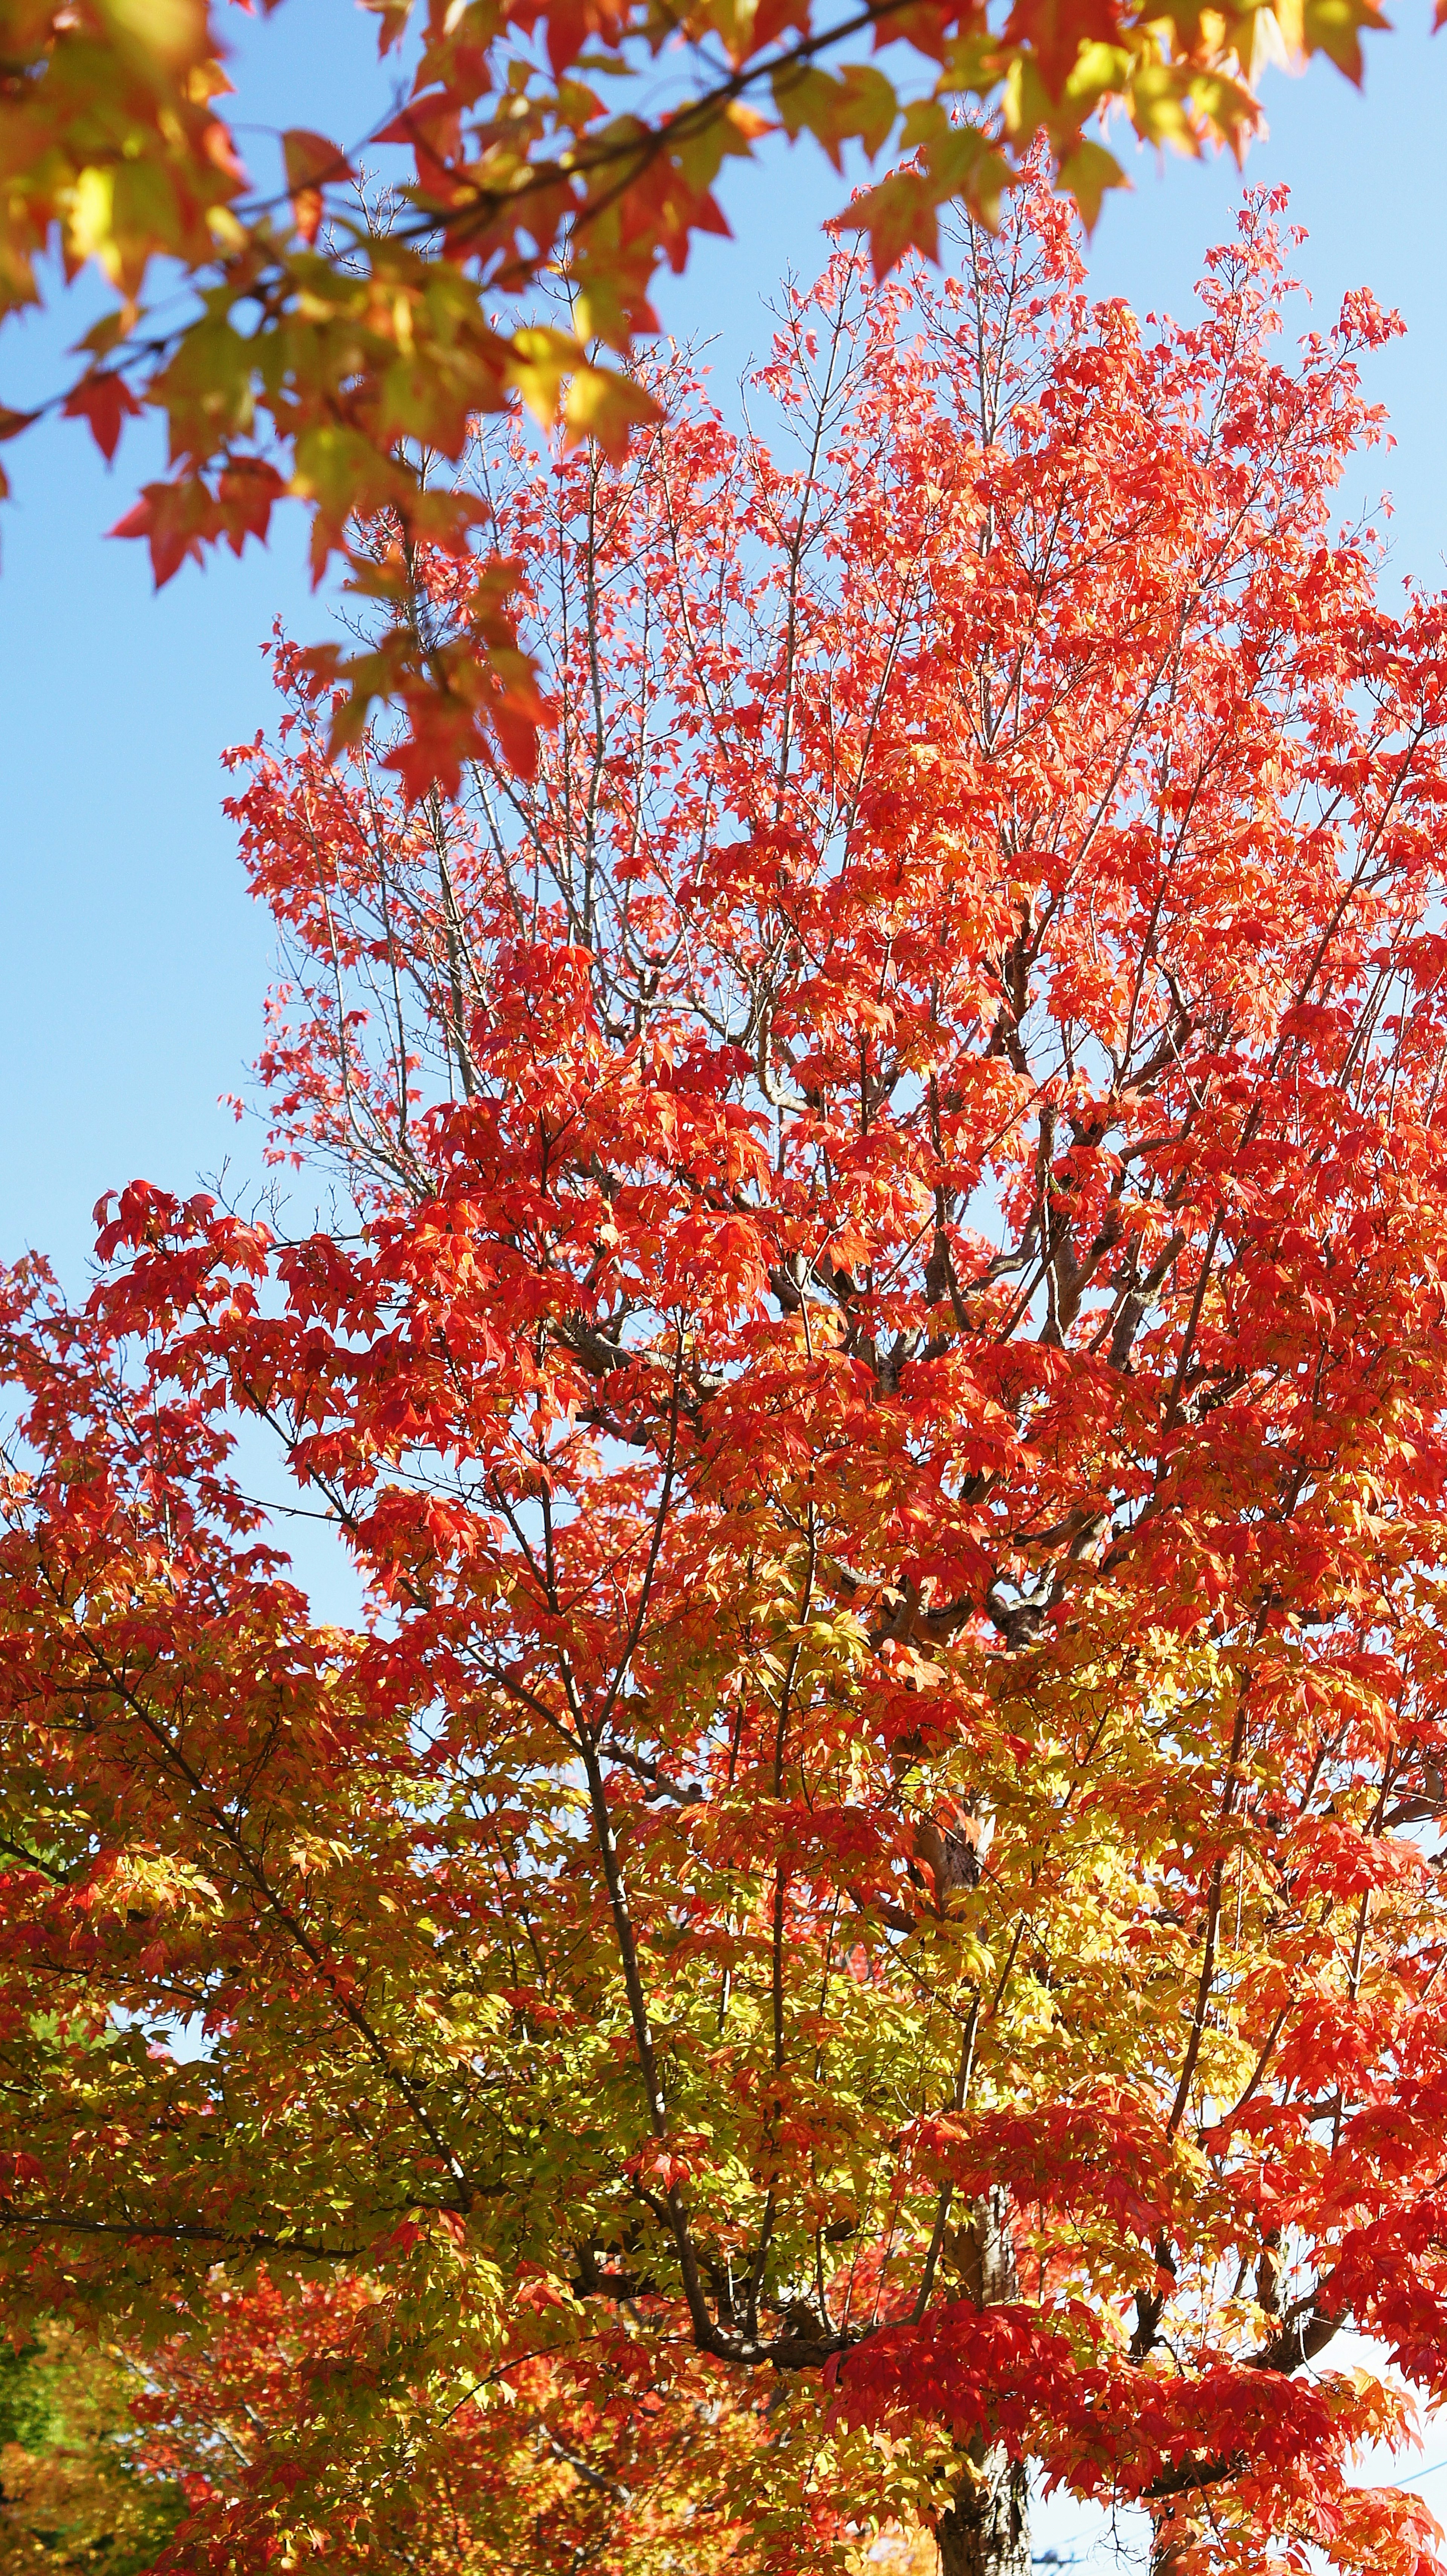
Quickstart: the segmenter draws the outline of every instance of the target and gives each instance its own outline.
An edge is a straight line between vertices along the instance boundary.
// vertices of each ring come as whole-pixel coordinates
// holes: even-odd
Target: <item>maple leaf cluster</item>
[[[462,488],[519,565],[520,638],[557,713],[530,778],[467,762],[454,798],[420,788],[406,727],[333,743],[334,691],[279,641],[280,732],[231,756],[242,855],[285,951],[261,1068],[277,1162],[330,1173],[340,1214],[309,1228],[136,1184],[101,1209],[95,1289],[72,1307],[34,1261],[5,1276],[1,1347],[10,1400],[0,1592],[0,2245],[7,2309],[145,2349],[139,2456],[188,2498],[168,2565],[821,2570],[933,2526],[948,2570],[1021,2564],[1026,2474],[1155,2516],[1162,2567],[1258,2569],[1271,2548],[1412,2576],[1439,2564],[1416,2500],[1352,2482],[1353,2453],[1408,2421],[1401,2386],[1332,2360],[1350,2326],[1434,2396],[1447,2393],[1444,1470],[1447,1466],[1446,610],[1424,595],[1387,607],[1371,532],[1340,525],[1341,479],[1381,432],[1357,366],[1396,326],[1365,297],[1288,352],[1279,196],[1251,199],[1182,327],[1087,303],[1068,215],[1042,185],[960,240],[959,275],[869,284],[850,256],[790,301],[740,434],[679,367],[651,389],[673,420],[619,458],[494,436],[469,451]],[[316,1622],[244,1470],[264,1433],[365,1579],[361,1625]],[[409,616],[442,652],[468,632],[471,575],[445,547],[413,549]]]

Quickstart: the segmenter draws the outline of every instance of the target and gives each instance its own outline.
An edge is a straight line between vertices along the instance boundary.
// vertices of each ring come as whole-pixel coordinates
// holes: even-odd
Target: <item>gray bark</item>
[[[941,2576],[1031,2576],[1027,2469],[982,2430],[962,2448],[950,2498],[935,2520]],[[1019,2288],[1007,2223],[1007,2195],[998,2188],[974,2203],[967,2226],[946,2232],[946,2247],[960,2282],[961,2295],[981,2309],[1019,2298]]]
[[[1029,2530],[1027,2474],[1023,2462],[1012,2461],[1000,2443],[988,2447],[978,2436],[963,2460],[953,2502],[936,2520],[941,2576],[1030,2576],[1032,2562]]]

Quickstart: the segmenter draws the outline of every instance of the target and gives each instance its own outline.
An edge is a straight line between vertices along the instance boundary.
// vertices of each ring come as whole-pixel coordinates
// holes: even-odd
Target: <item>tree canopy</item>
[[[913,244],[933,252],[939,207],[955,202],[988,222],[1036,147],[1090,217],[1121,171],[1096,131],[1101,109],[1119,102],[1141,137],[1192,152],[1223,142],[1239,152],[1259,120],[1253,84],[1264,62],[1322,51],[1359,79],[1362,31],[1385,24],[1375,0],[1281,0],[1208,10],[1188,0],[1166,12],[1129,0],[871,0],[817,13],[807,1],[487,0],[365,0],[401,70],[400,110],[364,138],[293,127],[282,136],[283,187],[253,187],[226,113],[224,18],[202,0],[4,0],[0,10],[0,321],[51,293],[55,269],[93,269],[109,290],[57,400],[113,455],[127,417],[149,407],[165,422],[170,461],[119,524],[148,543],[158,582],[210,549],[265,538],[277,500],[295,495],[310,513],[313,556],[390,606],[369,652],[350,663],[339,728],[352,736],[379,695],[406,712],[408,790],[456,789],[464,762],[481,754],[527,769],[547,704],[514,629],[514,568],[438,459],[458,460],[477,417],[516,401],[615,452],[648,408],[626,359],[655,325],[649,294],[661,264],[683,268],[696,234],[726,229],[714,188],[726,160],[750,158],[769,131],[867,155],[882,175],[840,218],[866,232],[881,275]],[[467,572],[467,614],[446,644],[423,641],[408,614],[410,548],[444,546]],[[386,511],[397,537],[386,556],[358,548],[354,520]],[[36,415],[0,412],[0,437]]]
[[[99,1211],[99,1277],[78,1306],[31,1260],[5,1276],[2,1353],[11,1406],[0,1561],[0,2251],[7,2309],[144,2349],[148,2459],[189,2497],[175,2566],[823,2570],[885,2528],[936,2527],[949,2574],[1028,2565],[1024,2473],[1155,2513],[1164,2565],[1259,2569],[1268,2543],[1399,2576],[1437,2565],[1418,2504],[1349,2482],[1352,2446],[1401,2422],[1404,2401],[1331,2351],[1354,2323],[1435,2393],[1447,2383],[1442,1875],[1447,983],[1442,911],[1447,615],[1426,596],[1386,606],[1371,530],[1336,523],[1340,478],[1379,432],[1356,362],[1394,328],[1366,296],[1286,353],[1279,198],[1251,199],[1182,327],[1087,303],[1068,214],[1038,185],[934,283],[918,263],[874,293],[844,253],[785,312],[751,401],[773,430],[728,431],[696,384],[624,458],[485,437],[465,486],[520,566],[522,635],[559,713],[530,779],[471,764],[454,799],[401,792],[384,735],[334,747],[332,690],[280,642],[281,730],[232,756],[243,857],[285,949],[261,1071],[277,1161],[331,1174],[337,1211],[313,1227],[136,1183]],[[276,1551],[254,1451],[260,1429],[366,1581],[364,1624],[319,1625]],[[416,628],[442,653],[471,617],[470,573],[444,545],[410,554]]]

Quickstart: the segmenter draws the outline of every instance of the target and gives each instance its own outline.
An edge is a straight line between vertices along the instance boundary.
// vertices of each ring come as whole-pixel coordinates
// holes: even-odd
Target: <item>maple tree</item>
[[[725,160],[752,157],[767,131],[814,138],[836,165],[855,146],[885,173],[841,219],[867,230],[882,273],[912,244],[933,250],[939,206],[956,200],[987,220],[1037,146],[1088,213],[1122,173],[1091,127],[1119,101],[1144,139],[1194,152],[1220,141],[1239,151],[1259,120],[1252,82],[1265,60],[1324,52],[1359,80],[1362,32],[1385,24],[1376,0],[1262,0],[1162,12],[1128,0],[870,0],[817,14],[807,0],[694,0],[370,0],[382,50],[402,64],[402,105],[371,136],[331,138],[299,125],[281,135],[284,185],[273,198],[251,186],[225,111],[224,15],[200,0],[6,0],[0,6],[0,317],[13,318],[49,290],[54,271],[92,271],[105,292],[60,402],[112,457],[127,417],[150,407],[166,425],[170,471],[147,484],[119,531],[147,539],[158,582],[211,548],[265,538],[276,501],[290,493],[309,510],[317,572],[333,561],[390,611],[370,650],[350,663],[339,728],[354,733],[379,695],[406,711],[408,787],[456,786],[463,763],[478,754],[528,768],[544,708],[513,617],[515,567],[436,458],[458,458],[477,416],[518,401],[615,450],[647,408],[633,375],[605,362],[656,328],[649,292],[661,263],[683,268],[696,234],[726,230],[714,187]],[[445,546],[467,570],[467,615],[444,643],[422,637],[408,615],[410,543]],[[358,545],[355,522],[387,511],[398,542],[380,558]],[[0,437],[37,416],[14,407],[0,415]],[[398,185],[362,186],[361,162]]]
[[[68,2571],[105,2566],[109,2576],[139,2576],[152,2566],[183,2506],[177,2487],[137,2476],[125,2453],[136,2432],[129,2403],[135,2376],[122,2359],[52,2322],[29,2345],[0,2347],[0,2567],[6,2576],[36,2576],[36,2570]]]
[[[334,692],[280,642],[281,732],[233,755],[242,854],[285,947],[261,1068],[276,1158],[332,1174],[340,1212],[311,1228],[136,1183],[100,1211],[97,1283],[73,1306],[33,1259],[5,1276],[2,1345],[12,1406],[0,1565],[0,2258],[11,2319],[59,2317],[144,2353],[144,2462],[189,2499],[168,2565],[817,2570],[932,2528],[947,2576],[1014,2576],[1029,2563],[1026,2475],[1153,2514],[1161,2570],[1303,2561],[1427,2576],[1434,2530],[1415,2498],[1351,2483],[1353,2448],[1406,2422],[1406,2397],[1331,2353],[1352,2324],[1434,2395],[1447,2393],[1444,1655],[1447,613],[1424,595],[1386,606],[1372,531],[1337,523],[1342,477],[1381,431],[1356,365],[1395,328],[1364,293],[1287,355],[1280,197],[1253,197],[1184,327],[1086,303],[1070,218],[1042,184],[961,240],[960,276],[866,285],[852,257],[788,300],[751,398],[775,430],[729,431],[682,364],[653,385],[671,426],[619,459],[494,436],[471,452],[467,490],[524,570],[521,631],[558,713],[530,780],[474,763],[455,796],[406,797],[386,734],[333,745]],[[277,1553],[251,1445],[263,1431],[366,1582],[365,1622],[320,1624]],[[411,618],[440,652],[471,620],[470,570],[444,545],[410,553]]]

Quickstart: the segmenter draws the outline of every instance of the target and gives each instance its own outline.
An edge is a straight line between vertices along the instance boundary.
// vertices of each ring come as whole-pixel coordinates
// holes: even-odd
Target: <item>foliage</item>
[[[110,290],[63,401],[111,457],[127,417],[149,405],[166,424],[170,468],[120,521],[120,532],[147,539],[158,582],[215,546],[265,539],[276,500],[290,492],[308,508],[317,570],[339,555],[354,581],[391,607],[373,650],[350,665],[342,729],[353,735],[379,693],[407,711],[406,782],[456,788],[463,763],[481,755],[528,769],[547,708],[514,633],[515,570],[434,463],[459,457],[475,419],[515,400],[616,452],[648,408],[631,376],[602,362],[656,328],[648,296],[661,262],[682,269],[695,234],[727,229],[713,189],[725,160],[751,157],[765,132],[812,136],[837,167],[852,145],[887,172],[841,220],[866,230],[881,274],[913,244],[934,251],[938,208],[956,200],[988,221],[1037,140],[1088,214],[1121,172],[1090,128],[1108,102],[1122,101],[1139,135],[1192,152],[1220,139],[1239,150],[1258,120],[1250,82],[1267,56],[1324,51],[1357,80],[1362,29],[1384,24],[1376,0],[1241,0],[1225,10],[1060,0],[878,0],[818,18],[806,0],[697,0],[370,0],[384,54],[397,48],[411,78],[399,114],[349,147],[300,127],[281,137],[285,187],[273,200],[252,190],[223,107],[225,42],[207,0],[0,0],[0,317],[24,311],[57,253],[68,276],[92,265]],[[444,546],[465,570],[466,615],[447,644],[426,644],[407,615],[411,547]],[[358,553],[353,521],[388,511],[398,542],[381,560]],[[399,175],[396,201],[379,209],[356,182],[358,155]],[[35,415],[0,414],[0,437]]]
[[[38,2572],[104,2568],[107,2576],[141,2576],[163,2548],[183,2506],[177,2489],[136,2478],[125,2454],[134,2444],[133,2379],[116,2360],[52,2323],[24,2348],[0,2347],[0,2568],[6,2576],[38,2576]]]
[[[1285,357],[1279,199],[1253,199],[1184,329],[1087,304],[1066,214],[1037,189],[938,286],[914,269],[871,297],[844,256],[786,314],[756,391],[779,435],[729,434],[696,390],[625,460],[486,444],[471,489],[526,572],[526,635],[560,711],[531,783],[474,767],[458,800],[405,803],[377,742],[336,754],[315,670],[281,646],[282,733],[234,756],[243,854],[287,949],[263,1066],[277,1157],[331,1167],[348,1208],[311,1232],[136,1183],[102,1210],[96,1287],[72,1310],[34,1262],[6,1280],[4,1360],[15,1407],[3,1549],[0,2241],[12,2311],[61,2309],[147,2348],[149,2459],[191,2498],[173,2565],[823,2570],[889,2523],[950,2533],[1029,2456],[1052,2483],[1155,2510],[1170,2563],[1259,2569],[1269,2546],[1402,2576],[1437,2565],[1417,2502],[1349,2483],[1352,2447],[1402,2421],[1402,2398],[1330,2357],[1349,2320],[1445,2392],[1442,1482],[1447,1459],[1443,607],[1381,598],[1371,533],[1333,522],[1340,477],[1378,433],[1355,363],[1394,328],[1365,295]],[[331,1516],[370,1587],[362,1629],[315,1624],[229,1446],[238,1418],[278,1436],[299,1507]],[[447,550],[416,558],[415,619],[444,645],[472,611]]]

